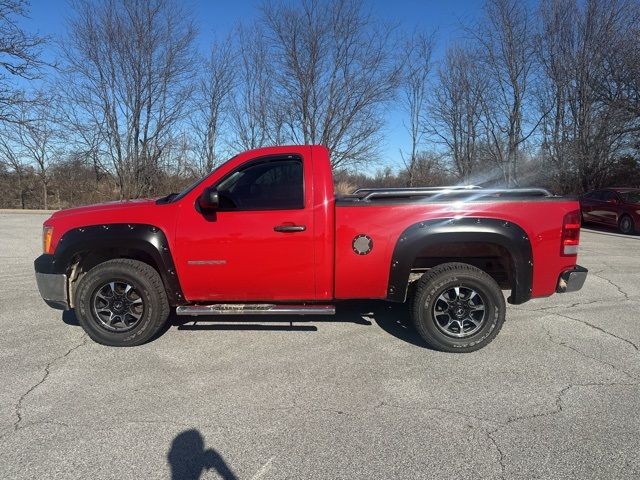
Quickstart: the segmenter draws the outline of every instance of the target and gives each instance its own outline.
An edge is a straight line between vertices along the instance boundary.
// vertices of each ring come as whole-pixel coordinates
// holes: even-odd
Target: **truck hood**
[[[98,225],[121,224],[142,224],[154,226],[162,230],[167,238],[172,238],[179,207],[178,203],[171,203],[159,205],[154,199],[137,199],[139,200],[118,201],[67,209],[53,213],[51,217],[45,221],[44,225],[53,228],[52,247],[54,252],[60,238],[67,232],[72,229]]]
[[[114,211],[121,211],[129,209],[137,209],[141,207],[150,207],[155,206],[155,199],[137,199],[133,200],[114,201],[77,207],[60,210],[53,213],[50,220],[55,220],[71,216],[75,216],[89,214],[93,214],[97,215]]]

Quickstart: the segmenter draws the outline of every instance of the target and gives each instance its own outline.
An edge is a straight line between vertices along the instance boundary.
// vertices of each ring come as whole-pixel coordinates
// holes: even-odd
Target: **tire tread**
[[[146,280],[151,286],[151,296],[159,300],[148,306],[152,311],[150,318],[151,323],[142,335],[125,342],[113,342],[104,336],[98,335],[84,325],[86,321],[80,314],[78,318],[81,325],[90,337],[98,343],[111,346],[135,346],[145,343],[153,338],[165,324],[170,312],[170,308],[163,282],[158,272],[151,266],[138,260],[123,258],[119,258],[106,261],[97,265],[83,276],[77,289],[76,311],[82,303],[91,300],[84,297],[92,294],[85,288],[92,279],[104,272],[113,269],[122,271]]]
[[[490,287],[497,289],[500,293],[500,303],[498,306],[502,309],[503,317],[505,308],[504,301],[500,288],[492,277],[482,270],[469,264],[458,262],[452,262],[441,264],[424,273],[417,282],[415,293],[412,299],[410,312],[413,323],[417,331],[428,346],[436,350],[457,353],[473,351],[483,347],[492,341],[502,328],[504,320],[498,321],[494,329],[485,341],[479,346],[475,345],[473,341],[467,346],[462,346],[452,347],[434,339],[426,329],[421,318],[420,312],[422,300],[427,291],[431,288],[434,281],[444,274],[448,273],[453,274],[462,272],[467,275],[474,277],[479,281],[486,283]]]

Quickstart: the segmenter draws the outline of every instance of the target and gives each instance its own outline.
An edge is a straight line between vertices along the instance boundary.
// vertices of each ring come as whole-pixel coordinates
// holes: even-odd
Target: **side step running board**
[[[335,307],[332,305],[288,305],[266,304],[214,304],[210,305],[198,305],[178,306],[176,309],[176,315],[200,316],[201,315],[335,315]]]

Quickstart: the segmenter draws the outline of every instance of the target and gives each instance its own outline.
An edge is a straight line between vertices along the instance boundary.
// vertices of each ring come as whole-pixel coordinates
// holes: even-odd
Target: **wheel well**
[[[502,219],[488,218],[463,217],[450,219],[433,219],[413,224],[404,230],[397,241],[392,256],[389,277],[387,299],[396,302],[406,301],[408,283],[420,273],[442,263],[457,262],[470,264],[484,271],[494,278],[502,289],[512,289],[508,301],[514,304],[523,303],[531,297],[533,274],[533,262],[531,245],[528,234],[517,224]]]
[[[486,272],[497,282],[501,289],[511,289],[513,285],[514,268],[512,256],[504,246],[492,243],[482,242],[448,242],[431,246],[419,251],[413,262],[411,270],[413,274],[419,273],[445,263],[458,262],[472,265]]]
[[[74,297],[75,291],[80,280],[86,273],[96,266],[106,261],[119,258],[123,258],[137,260],[150,266],[160,273],[159,267],[153,257],[148,253],[142,250],[123,247],[112,247],[102,249],[78,252],[73,258],[67,269],[67,273],[69,280],[69,292],[70,306],[74,307]]]

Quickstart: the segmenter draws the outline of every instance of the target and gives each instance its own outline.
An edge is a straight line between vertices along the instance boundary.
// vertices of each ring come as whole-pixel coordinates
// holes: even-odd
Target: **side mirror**
[[[610,204],[612,204],[616,205],[620,202],[617,199],[613,198],[612,198],[607,201]]]
[[[209,187],[204,190],[202,194],[198,199],[198,206],[200,207],[201,211],[206,212],[210,211],[215,210],[219,207],[219,195],[217,189],[214,187]]]

